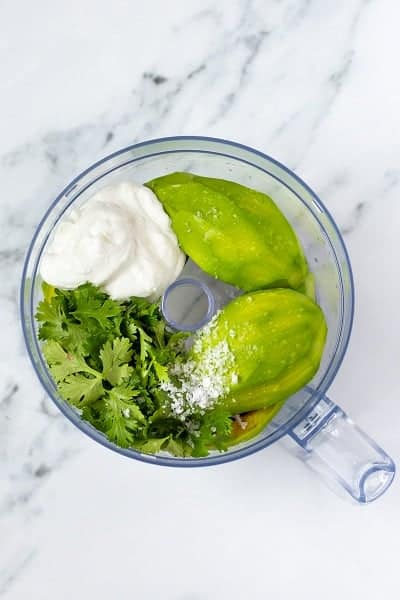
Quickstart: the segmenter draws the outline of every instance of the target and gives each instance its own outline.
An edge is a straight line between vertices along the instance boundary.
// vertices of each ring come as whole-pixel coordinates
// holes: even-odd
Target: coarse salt
[[[170,374],[174,377],[174,381],[163,382],[159,385],[168,394],[170,401],[170,409],[175,416],[182,420],[196,413],[204,414],[208,410],[214,406],[218,399],[226,395],[232,385],[238,382],[238,375],[233,371],[235,364],[234,356],[226,341],[222,341],[208,348],[209,336],[216,323],[216,317],[214,317],[207,326],[202,329],[195,337],[193,345],[194,352],[202,355],[199,361],[189,360],[184,363],[175,363],[170,369]]]

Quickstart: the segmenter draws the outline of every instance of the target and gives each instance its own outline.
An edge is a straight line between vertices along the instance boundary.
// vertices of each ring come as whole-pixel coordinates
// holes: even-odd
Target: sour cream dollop
[[[86,282],[101,286],[113,299],[125,299],[131,296],[143,297],[152,300],[158,299],[169,285],[175,280],[183,268],[185,256],[180,249],[169,218],[156,196],[150,189],[132,182],[124,182],[100,190],[79,208],[71,211],[57,226],[44,252],[40,266],[41,277],[48,283],[62,289],[72,289]]]

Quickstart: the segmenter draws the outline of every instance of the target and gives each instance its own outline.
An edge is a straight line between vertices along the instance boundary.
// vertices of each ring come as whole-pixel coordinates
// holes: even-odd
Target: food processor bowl
[[[172,137],[153,140],[129,146],[97,162],[74,179],[55,199],[39,224],[29,247],[23,271],[20,302],[22,325],[27,348],[34,368],[46,391],[66,417],[83,432],[108,448],[131,458],[155,464],[176,467],[209,466],[239,459],[267,447],[287,435],[298,444],[302,456],[307,463],[330,480],[340,484],[355,500],[365,503],[377,498],[387,489],[393,479],[395,467],[389,456],[352,423],[341,409],[325,396],[337,373],[346,352],[352,326],[354,305],[353,279],[347,251],[337,226],[326,208],[308,185],[286,167],[263,153],[234,142],[204,137]],[[175,171],[189,171],[200,175],[231,180],[268,194],[283,212],[300,239],[310,268],[315,278],[317,300],[325,315],[328,327],[327,341],[319,370],[307,386],[289,399],[271,423],[256,437],[225,452],[213,452],[202,458],[179,458],[163,453],[156,455],[145,454],[133,449],[120,448],[82,419],[73,408],[60,397],[46,364],[37,335],[37,324],[34,317],[37,304],[42,296],[39,266],[43,250],[57,223],[72,209],[82,204],[97,191],[106,186],[128,180],[141,183]],[[202,279],[208,287],[211,279],[192,264],[185,267],[187,276]],[[217,297],[225,295],[223,302],[235,295],[235,291],[214,280]]]

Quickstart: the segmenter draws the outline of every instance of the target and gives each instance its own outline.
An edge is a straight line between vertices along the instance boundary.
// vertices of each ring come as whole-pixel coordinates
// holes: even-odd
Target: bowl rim
[[[317,195],[305,181],[285,165],[267,154],[244,144],[216,137],[191,135],[154,138],[129,145],[103,157],[81,172],[67,184],[51,203],[37,225],[27,250],[22,271],[19,296],[19,311],[25,345],[33,367],[44,389],[61,412],[83,433],[98,443],[119,454],[150,464],[174,467],[195,467],[210,466],[226,463],[248,456],[265,448],[289,433],[318,403],[325,394],[338,372],[348,348],[353,326],[355,298],[354,279],[348,251],[338,226],[329,211]],[[81,419],[78,413],[50,393],[48,386],[35,364],[35,360],[28,341],[28,333],[24,315],[25,299],[25,286],[28,267],[35,242],[48,216],[63,197],[69,194],[81,179],[105,163],[123,154],[139,148],[164,143],[181,142],[206,142],[215,143],[242,150],[259,157],[275,165],[282,170],[306,190],[316,204],[327,217],[335,232],[342,249],[349,278],[349,304],[347,333],[342,345],[342,350],[334,370],[324,383],[323,391],[316,389],[301,409],[294,414],[285,424],[280,426],[270,435],[247,446],[222,453],[198,458],[187,457],[181,458],[165,455],[154,455],[142,453],[135,449],[118,447],[107,439],[103,434]],[[173,151],[180,152],[179,147]]]

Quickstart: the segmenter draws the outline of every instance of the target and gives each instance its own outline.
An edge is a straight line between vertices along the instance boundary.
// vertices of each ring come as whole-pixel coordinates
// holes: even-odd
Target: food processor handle
[[[328,484],[338,484],[359,503],[368,503],[380,497],[388,488],[393,480],[395,472],[395,465],[392,459],[365,433],[352,422],[342,409],[324,395],[319,401],[287,434],[301,447],[300,456],[312,469],[319,473]]]

